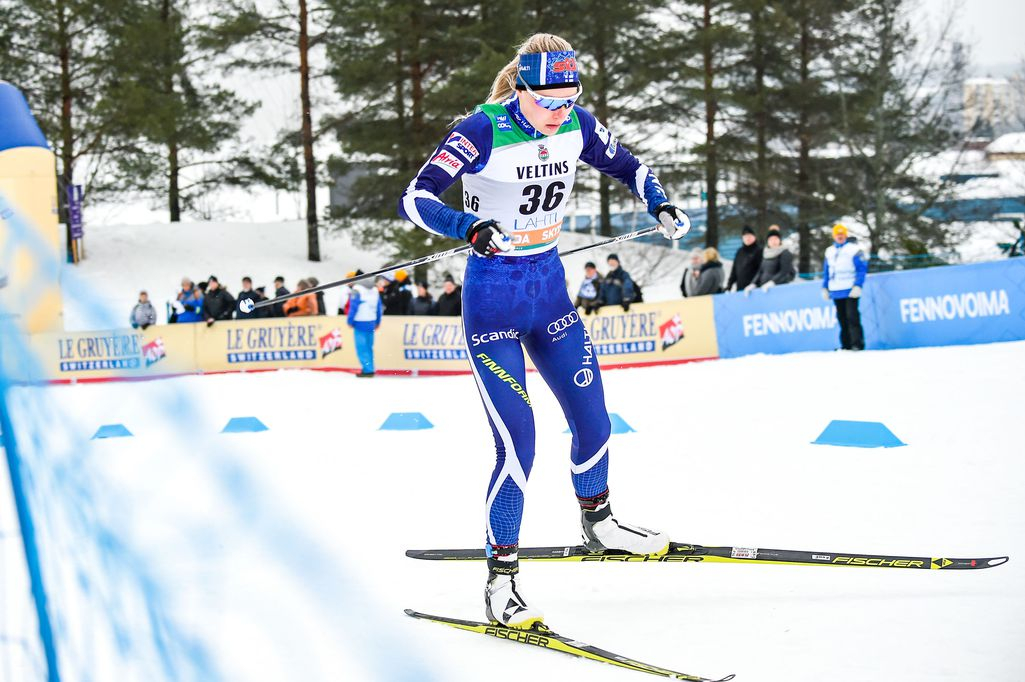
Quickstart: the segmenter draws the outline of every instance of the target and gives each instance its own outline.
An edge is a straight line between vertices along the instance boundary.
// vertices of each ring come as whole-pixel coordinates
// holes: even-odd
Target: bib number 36
[[[541,185],[535,184],[524,186],[522,195],[527,201],[519,206],[519,212],[523,215],[530,215],[536,212],[539,207],[547,212],[555,210],[561,202],[565,193],[566,185],[560,181],[555,181],[543,189]]]

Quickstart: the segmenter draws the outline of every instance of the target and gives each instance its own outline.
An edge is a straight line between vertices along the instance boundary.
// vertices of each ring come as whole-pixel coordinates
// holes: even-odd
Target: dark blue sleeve
[[[356,312],[359,306],[360,300],[359,293],[353,290],[349,298],[349,310],[347,316],[347,323],[349,326],[353,326],[355,319]]]
[[[823,288],[828,289],[829,278],[830,276],[829,274],[828,257],[824,257],[823,262]]]
[[[862,287],[865,281],[867,273],[867,263],[863,257],[862,252],[859,250],[853,258],[856,272],[855,279],[855,286]]]
[[[400,216],[433,233],[464,241],[471,225],[478,220],[478,216],[448,207],[439,198],[441,194],[465,173],[475,173],[482,169],[490,156],[493,137],[490,119],[482,112],[478,112],[461,121],[445,138],[406,188],[399,201],[398,210]]]
[[[619,144],[618,139],[588,111],[577,105],[575,111],[580,122],[583,147],[580,158],[594,168],[626,185],[634,195],[647,203],[648,212],[654,216],[654,211],[659,205],[668,201],[663,188],[652,170],[637,159],[623,146]]]

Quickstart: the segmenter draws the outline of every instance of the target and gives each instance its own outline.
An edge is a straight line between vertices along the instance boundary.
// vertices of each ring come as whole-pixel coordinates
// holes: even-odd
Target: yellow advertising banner
[[[195,359],[195,335],[191,325],[150,326],[147,330],[127,329],[85,332],[44,333],[31,336],[31,356],[21,358],[15,364],[18,379],[31,381],[84,381],[120,378],[142,378],[193,373],[197,371]]]
[[[148,329],[35,334],[31,338],[32,363],[5,360],[8,366],[20,367],[18,379],[39,381],[77,381],[142,378],[179,374],[271,370],[287,368],[325,369],[359,371],[352,332],[341,315],[294,318],[221,321],[209,327],[202,323],[155,326]],[[667,364],[718,357],[711,296],[658,303],[636,304],[626,311],[619,307],[602,309],[597,315],[581,316],[576,311],[552,323],[557,335],[559,326],[585,323],[600,365],[607,368]],[[460,317],[397,316],[385,317],[375,337],[376,371],[387,374],[444,374],[468,372],[467,350]],[[23,369],[35,364],[39,371]]]
[[[54,154],[45,147],[21,147],[0,151],[0,277],[7,278],[7,286],[0,288],[0,313],[14,316],[21,330],[29,333],[58,330],[62,327],[60,286],[58,274],[62,258],[58,228],[56,168]]]
[[[619,307],[607,307],[588,317],[575,312],[552,324],[570,324],[582,321],[587,326],[600,366],[610,367],[665,364],[718,357],[712,297],[701,297],[666,302],[636,304],[626,311]],[[469,371],[465,340],[460,317],[386,317],[375,339],[375,362],[379,371],[401,371],[415,373],[448,373]]]
[[[312,316],[311,317],[273,318],[217,322],[209,327],[202,323],[183,325],[195,329],[195,361],[198,372],[249,371],[289,368],[348,369],[358,368],[354,348],[352,331],[345,323],[345,318],[340,316]]]

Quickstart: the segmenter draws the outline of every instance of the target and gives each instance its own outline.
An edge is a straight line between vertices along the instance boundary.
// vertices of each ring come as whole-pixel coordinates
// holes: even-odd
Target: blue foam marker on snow
[[[610,413],[611,430],[611,434],[621,434],[633,432],[636,432],[621,416],[616,413]],[[563,432],[566,433],[570,433],[569,428]]]
[[[134,435],[122,424],[115,424],[101,425],[92,438],[93,439],[98,439],[124,437],[130,437]]]
[[[882,423],[876,422],[833,420],[813,443],[817,444],[867,448],[886,447],[897,447],[907,445],[898,438]]]
[[[257,417],[232,417],[222,430],[221,433],[231,433],[254,432],[265,431],[269,429]]]
[[[433,428],[434,425],[420,412],[404,412],[400,413],[391,413],[380,427],[379,430],[420,430]]]

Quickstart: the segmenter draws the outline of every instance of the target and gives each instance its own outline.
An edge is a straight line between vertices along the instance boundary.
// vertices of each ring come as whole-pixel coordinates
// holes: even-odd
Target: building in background
[[[986,78],[965,79],[963,91],[963,102],[964,130],[967,136],[993,139],[1007,133],[1025,130],[1025,114],[1022,110],[1022,97],[1015,87],[1021,85],[1017,78],[1013,81],[1006,78]]]

